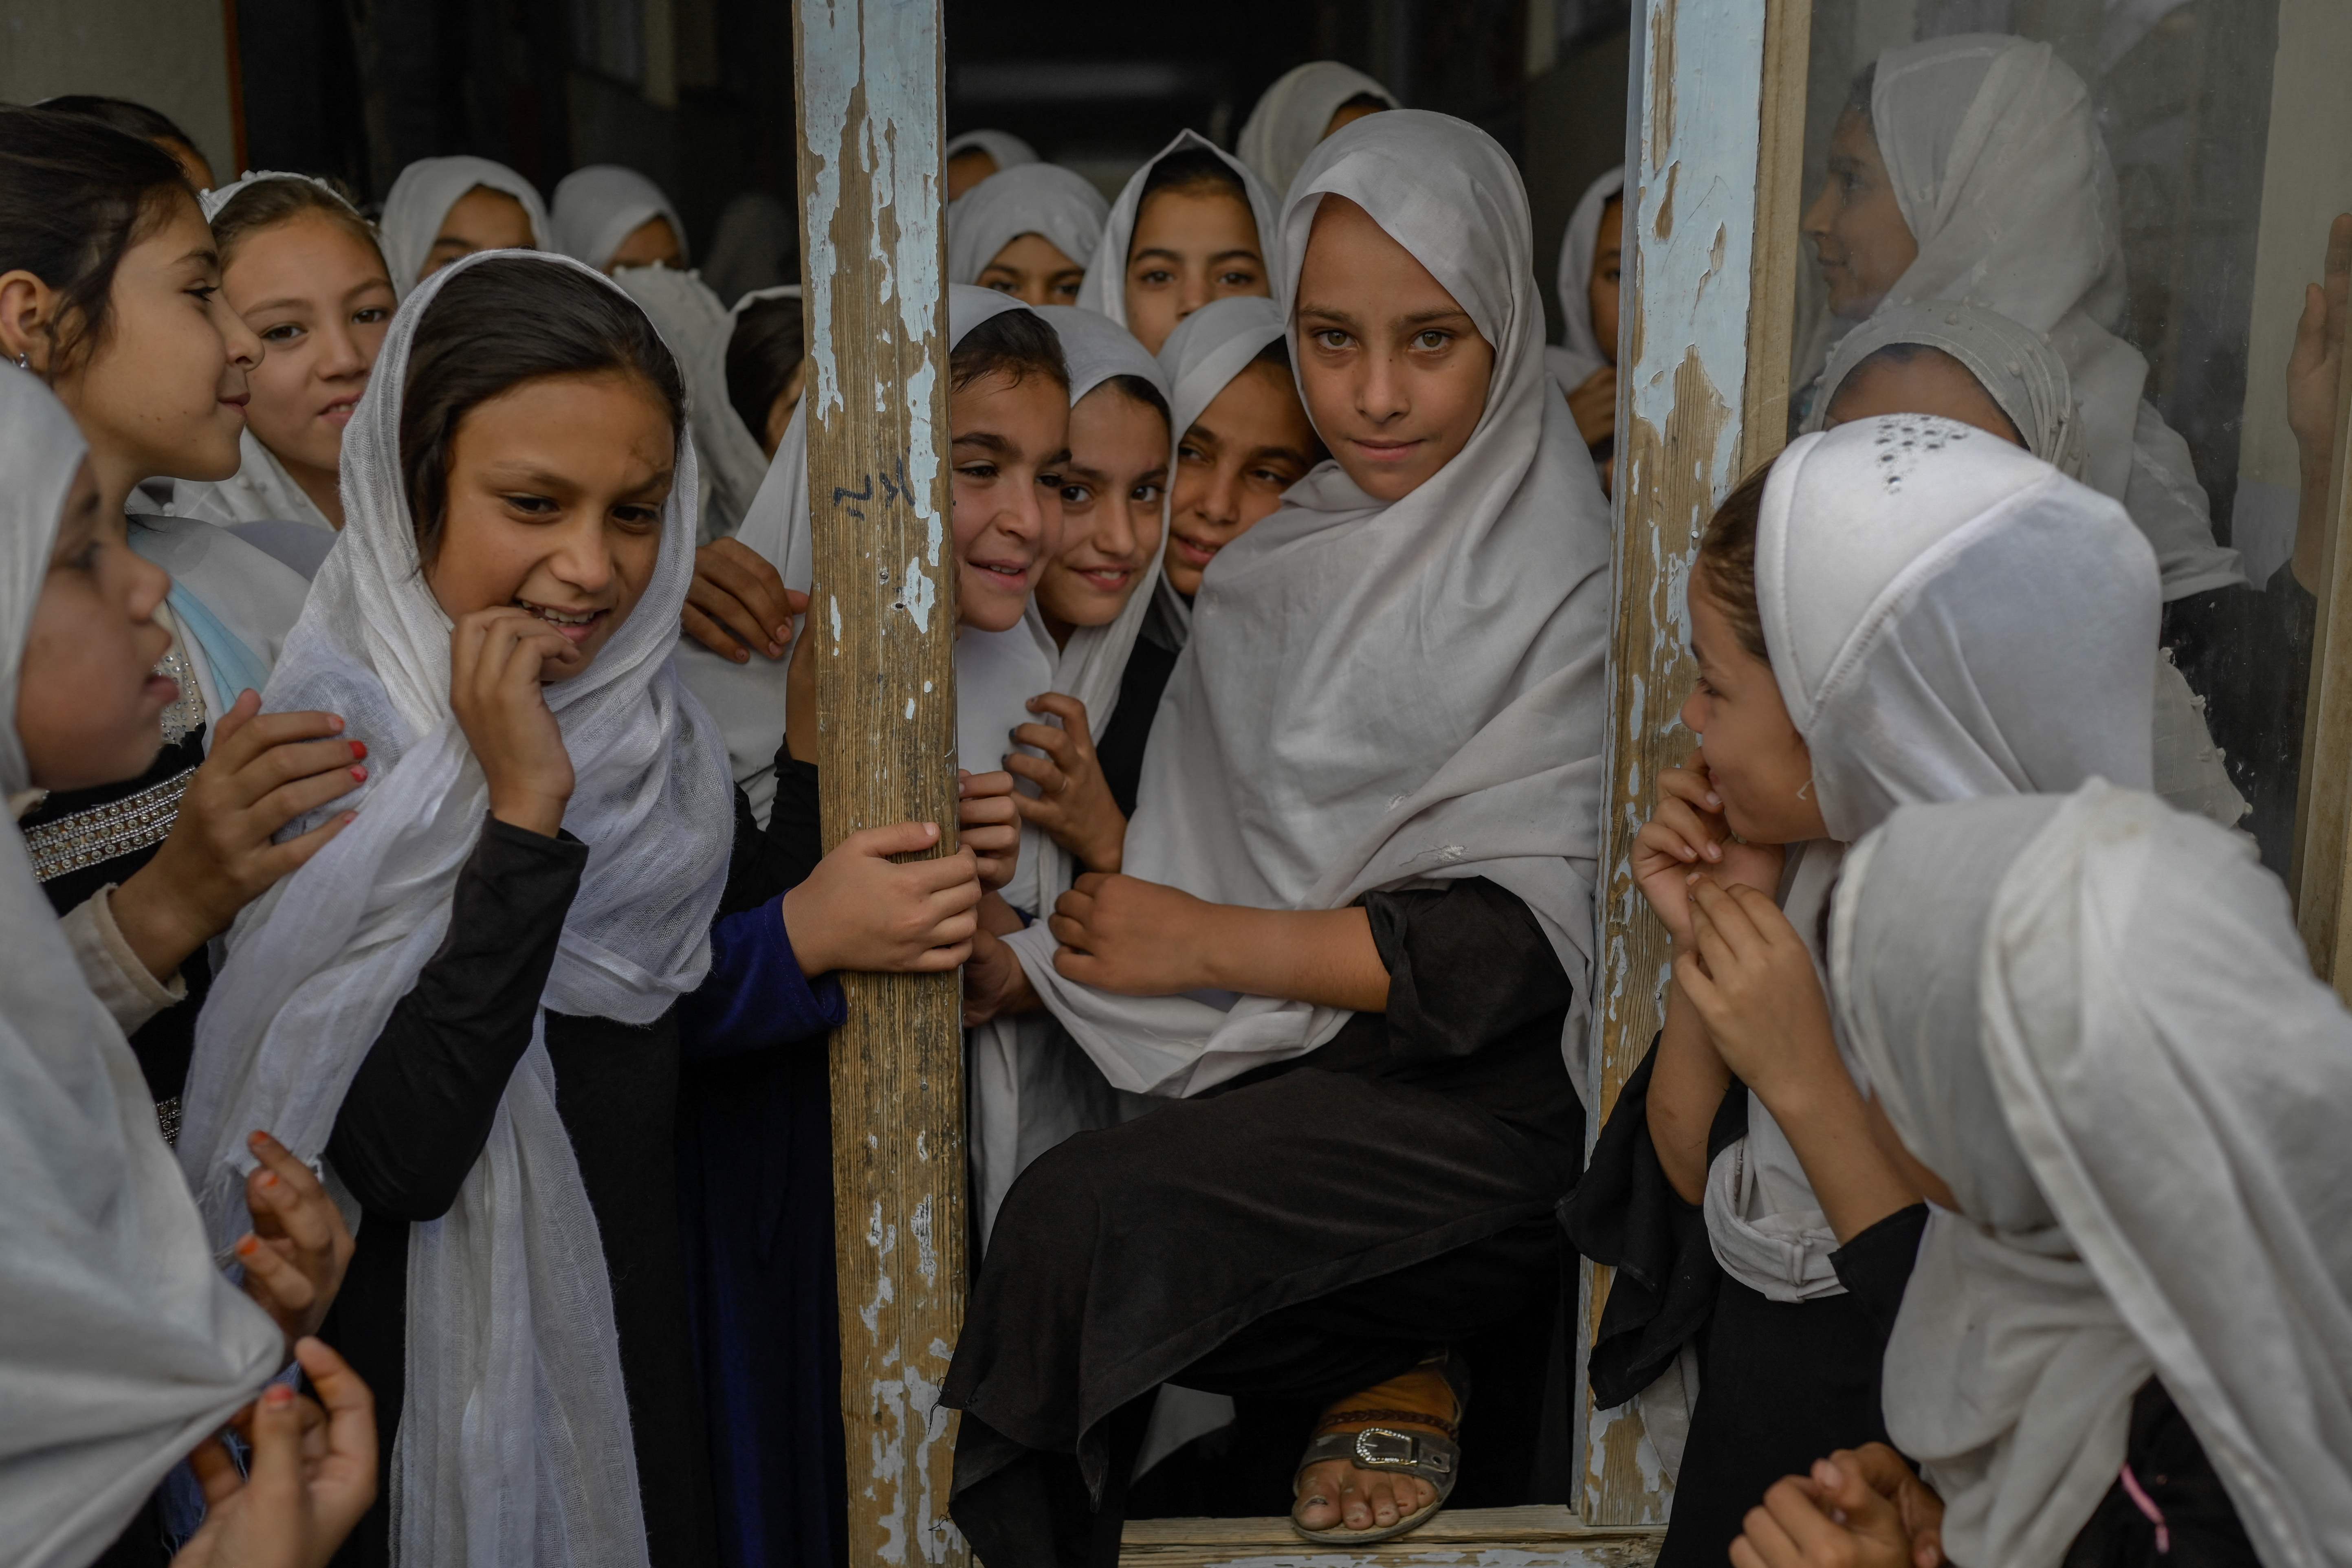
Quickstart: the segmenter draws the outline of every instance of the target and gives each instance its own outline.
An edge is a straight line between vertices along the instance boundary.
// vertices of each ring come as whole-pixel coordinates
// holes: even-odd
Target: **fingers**
[[[1751,1547],[1763,1568],[1806,1568],[1805,1553],[1767,1506],[1759,1506],[1748,1510],[1744,1519],[1741,1541]]]
[[[1010,826],[1017,829],[1019,815],[1012,795],[1008,795],[968,798],[959,802],[959,825],[967,832],[976,828],[997,826]]]
[[[936,846],[940,833],[937,823],[910,821],[877,826],[854,832],[843,840],[840,847],[859,855],[886,858],[901,855],[919,854]],[[939,864],[952,862],[951,856]]]
[[[320,741],[341,734],[345,723],[340,715],[318,710],[297,710],[260,714],[260,694],[249,690],[240,695],[215,737],[208,756],[232,773],[238,772],[264,752],[296,742]]]
[[[1024,745],[1044,752],[1056,763],[1065,766],[1070,765],[1077,756],[1076,737],[1071,731],[1054,725],[1025,723],[1015,727],[1010,732],[1010,739],[1017,745]]]
[[[1727,957],[1744,961],[1765,942],[1750,910],[1733,889],[1727,889],[1701,874],[1690,885],[1696,915],[1695,923],[1703,933],[1712,931],[1722,945]],[[1713,955],[1708,956],[1711,968],[1716,966]]]
[[[695,585],[717,590],[739,605],[744,616],[748,645],[767,647],[771,657],[780,657],[790,641],[792,619],[805,609],[807,595],[787,589],[776,566],[738,540],[724,538],[697,551]]]
[[[1015,810],[1026,816],[1044,802],[1058,796],[1066,785],[1067,773],[1053,761],[1014,752],[1007,754],[1003,762],[1009,773],[1037,786],[1040,798],[1036,800],[1017,794],[1010,797]]]
[[[268,1204],[279,1217],[289,1238],[305,1247],[316,1248],[348,1246],[349,1237],[340,1212],[312,1169],[266,1131],[257,1130],[248,1136],[248,1147],[266,1169],[267,1176],[261,1183]],[[249,1178],[249,1198],[255,1180]]]
[[[377,1436],[373,1394],[364,1382],[335,1351],[315,1337],[306,1337],[296,1343],[294,1352],[327,1415],[330,1454],[359,1465],[367,1479],[372,1494],[376,1468]]]
[[[1685,767],[1666,770],[1658,774],[1658,788],[1662,797],[1671,797],[1688,803],[1696,810],[1710,814],[1720,813],[1721,801],[1705,771]]]
[[[685,635],[710,651],[739,664],[748,663],[751,657],[750,649],[716,619],[693,604],[690,599],[681,609],[681,628]]]
[[[244,1486],[244,1477],[218,1436],[208,1436],[187,1455],[187,1460],[200,1485],[208,1509],[217,1508]]]
[[[959,799],[965,802],[994,796],[1008,796],[1013,793],[1014,784],[1013,776],[1008,771],[999,771],[983,773],[959,770]]]
[[[1837,1561],[1848,1551],[1849,1526],[1858,1524],[1860,1516],[1849,1510],[1845,1525],[1832,1520],[1798,1478],[1787,1478],[1767,1489],[1763,1510],[1780,1525],[1807,1562],[1822,1563]],[[1891,1508],[1865,1487],[1859,1488],[1870,1511],[1886,1514],[1891,1526]],[[1817,1464],[1816,1473],[1825,1467]]]
[[[1088,952],[1087,928],[1082,921],[1059,912],[1047,918],[1048,930],[1065,952]],[[1058,955],[1055,963],[1060,966]]]
[[[687,609],[715,624],[734,648],[757,649],[771,659],[781,658],[787,643],[775,633],[776,620],[763,617],[761,611],[745,603],[739,595],[713,582],[699,570],[689,583]]]
[[[318,1293],[308,1276],[279,1250],[250,1232],[237,1242],[233,1252],[244,1268],[246,1291],[288,1331],[299,1325],[318,1300]]]
[[[293,1389],[283,1384],[274,1384],[264,1389],[255,1404],[247,1436],[252,1451],[245,1486],[252,1508],[273,1518],[289,1519],[299,1515],[304,1479],[302,1458],[302,1425],[300,1401]]]
[[[229,710],[213,723],[210,755],[218,755],[259,712],[260,694],[248,689],[240,692]]]

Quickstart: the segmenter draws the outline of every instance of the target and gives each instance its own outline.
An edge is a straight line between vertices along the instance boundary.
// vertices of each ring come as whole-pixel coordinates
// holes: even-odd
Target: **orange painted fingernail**
[[[283,1407],[291,1404],[295,1397],[293,1390],[284,1384],[272,1384],[262,1394],[263,1402],[274,1407]]]
[[[280,1179],[272,1172],[264,1172],[261,1175],[258,1184],[264,1187],[272,1187],[278,1184]]]
[[[369,753],[367,744],[362,741],[354,741],[350,743],[353,762],[364,760]]]
[[[349,771],[356,782],[364,782],[368,776],[368,771],[364,766],[354,765]]]
[[[252,1257],[257,1255],[260,1244],[255,1237],[248,1235],[239,1240],[236,1247],[236,1250],[240,1257]]]

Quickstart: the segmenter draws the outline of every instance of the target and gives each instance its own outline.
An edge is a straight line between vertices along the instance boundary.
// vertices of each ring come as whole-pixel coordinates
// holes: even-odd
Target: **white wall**
[[[226,25],[221,0],[0,0],[0,101],[23,104],[64,92],[95,92],[138,100],[165,113],[188,132],[222,179],[236,174]]]

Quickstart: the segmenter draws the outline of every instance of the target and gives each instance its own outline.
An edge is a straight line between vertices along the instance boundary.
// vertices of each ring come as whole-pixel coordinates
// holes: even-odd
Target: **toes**
[[[1372,1483],[1370,1496],[1372,1516],[1376,1526],[1382,1528],[1394,1524],[1401,1516],[1395,1496],[1393,1484],[1384,1478]]]
[[[1341,1519],[1340,1492],[1336,1466],[1326,1464],[1310,1468],[1301,1479],[1298,1495],[1294,1506],[1294,1515],[1301,1525],[1309,1530],[1328,1530],[1339,1524]]]

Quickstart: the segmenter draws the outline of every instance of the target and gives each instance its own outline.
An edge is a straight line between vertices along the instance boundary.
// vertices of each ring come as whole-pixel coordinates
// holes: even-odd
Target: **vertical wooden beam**
[[[807,625],[817,647],[823,832],[828,847],[860,828],[914,818],[941,824],[944,853],[955,847],[955,566],[949,542],[948,362],[941,184],[941,41],[938,0],[794,0],[814,586]],[[849,1498],[848,1561],[859,1564],[962,1564],[969,1552],[947,1518],[953,1422],[937,1401],[960,1327],[965,1266],[962,1050],[957,976],[845,976],[850,1021],[833,1038],[832,1077],[837,1254]]]
[[[1698,538],[1714,506],[1748,468],[1776,452],[1785,437],[1810,0],[1636,0],[1631,70],[1625,289],[1620,379],[1617,601],[1610,658],[1612,692],[1603,831],[1600,964],[1587,1104],[1596,1133],[1659,1028],[1670,945],[1633,882],[1630,847],[1651,809],[1656,774],[1679,762],[1694,742],[1676,715],[1692,679],[1684,592]],[[1591,1525],[1654,1524],[1666,1518],[1673,1490],[1633,1408],[1586,1409],[1580,1514]],[[1610,1271],[1586,1264],[1581,1292],[1587,1345],[1606,1305]]]

